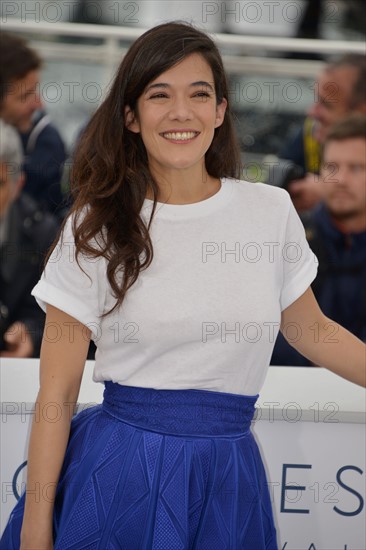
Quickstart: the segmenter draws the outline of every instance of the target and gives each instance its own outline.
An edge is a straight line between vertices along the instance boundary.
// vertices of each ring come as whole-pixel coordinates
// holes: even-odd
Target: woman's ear
[[[216,113],[215,128],[221,126],[224,120],[226,110],[227,106],[227,102],[226,98],[223,98],[220,104],[217,105],[216,109]]]
[[[132,110],[129,106],[125,106],[125,126],[131,131],[135,133],[139,133],[140,131],[140,126],[134,112]]]

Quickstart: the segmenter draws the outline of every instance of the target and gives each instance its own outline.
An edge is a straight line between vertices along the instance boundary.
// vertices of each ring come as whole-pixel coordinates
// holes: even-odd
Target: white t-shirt
[[[264,380],[279,327],[281,311],[302,295],[316,276],[317,262],[307,243],[303,227],[287,192],[267,185],[224,178],[220,189],[214,196],[195,204],[177,205],[158,203],[150,231],[154,252],[152,264],[140,273],[136,282],[128,292],[121,307],[105,318],[99,317],[116,303],[107,280],[105,258],[89,259],[80,255],[80,263],[85,273],[79,267],[75,259],[71,219],[66,224],[63,240],[55,249],[40,280],[32,293],[45,311],[47,302],[64,311],[90,328],[97,347],[94,375],[94,381],[111,380],[125,385],[166,389],[200,389],[248,395],[258,394]],[[140,214],[148,222],[153,202],[146,199]],[[292,338],[296,338],[297,327],[293,326]]]

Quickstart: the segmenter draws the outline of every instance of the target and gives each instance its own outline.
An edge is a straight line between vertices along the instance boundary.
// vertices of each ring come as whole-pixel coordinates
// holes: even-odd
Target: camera
[[[268,169],[268,174],[266,179],[266,183],[274,186],[283,188],[287,190],[290,183],[295,180],[305,178],[306,172],[304,168],[300,166],[289,160],[277,158],[275,161],[271,161],[267,163]]]

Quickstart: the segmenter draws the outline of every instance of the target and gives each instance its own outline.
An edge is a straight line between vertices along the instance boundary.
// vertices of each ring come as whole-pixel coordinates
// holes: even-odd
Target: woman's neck
[[[217,193],[221,187],[221,183],[219,178],[215,178],[207,174],[207,172],[196,174],[189,172],[179,171],[179,173],[166,174],[163,176],[158,174],[154,174],[155,181],[158,182],[159,191],[157,199],[160,202],[170,204],[192,204],[209,198]],[[149,199],[153,200],[153,195],[150,189],[145,197]]]

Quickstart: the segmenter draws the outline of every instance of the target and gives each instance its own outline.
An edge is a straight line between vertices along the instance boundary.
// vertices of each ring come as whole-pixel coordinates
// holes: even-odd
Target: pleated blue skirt
[[[54,512],[54,550],[277,550],[276,536],[269,493],[263,464],[250,428],[257,396],[245,396],[198,390],[160,390],[132,387],[106,382],[103,403],[83,411],[73,418],[70,437],[57,491]],[[24,494],[13,511],[0,543],[0,550],[18,550],[24,506]]]

